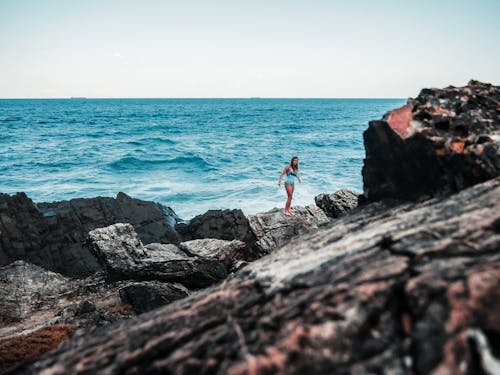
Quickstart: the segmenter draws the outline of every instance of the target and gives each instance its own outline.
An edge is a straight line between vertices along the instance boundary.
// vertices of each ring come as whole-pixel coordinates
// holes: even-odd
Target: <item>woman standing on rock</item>
[[[294,180],[296,177],[300,183],[302,181],[299,177],[299,169],[298,158],[297,156],[293,156],[289,165],[284,168],[279,178],[278,186],[280,186],[283,175],[286,174],[286,179],[284,185],[286,189],[288,198],[287,199],[284,211],[285,215],[289,216],[293,215],[290,210],[291,202],[293,197],[294,185]]]

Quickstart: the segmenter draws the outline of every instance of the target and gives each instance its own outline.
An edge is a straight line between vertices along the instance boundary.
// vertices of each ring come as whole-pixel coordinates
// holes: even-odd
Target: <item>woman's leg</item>
[[[285,212],[286,215],[289,216],[291,215],[290,208],[292,198],[293,190],[293,186],[290,184],[286,182],[284,183],[287,193],[287,199],[284,212]]]

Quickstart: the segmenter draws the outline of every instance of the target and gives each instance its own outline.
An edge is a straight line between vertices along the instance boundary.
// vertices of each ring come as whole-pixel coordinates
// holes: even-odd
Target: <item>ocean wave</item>
[[[12,122],[21,121],[22,119],[21,117],[17,116],[8,116],[10,117],[6,117],[0,118],[0,122]]]
[[[189,167],[206,168],[215,169],[212,165],[203,158],[198,156],[181,156],[169,159],[143,159],[132,156],[125,156],[108,164],[109,167],[115,170],[138,169],[142,169],[147,170],[152,168],[170,165],[177,165],[180,167]]]

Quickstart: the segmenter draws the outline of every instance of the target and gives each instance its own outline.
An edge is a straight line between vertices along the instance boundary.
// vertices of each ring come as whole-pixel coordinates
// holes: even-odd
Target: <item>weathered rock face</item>
[[[122,301],[124,304],[131,305],[136,313],[141,313],[149,311],[172,302],[175,300],[186,297],[189,293],[187,289],[181,284],[163,283],[155,281],[146,281],[144,282],[140,282],[132,283],[120,289],[119,293]]]
[[[496,365],[485,357],[488,353],[498,355],[500,283],[500,177],[443,198],[434,198],[424,202],[390,206],[378,202],[354,209],[351,213],[304,235],[249,265],[224,282],[169,305],[118,324],[104,327],[87,335],[77,335],[33,364],[19,367],[12,374],[35,374],[43,369],[52,374],[75,373],[138,373],[285,374],[324,373],[348,374],[389,373],[395,374],[484,373]]]
[[[323,210],[313,204],[305,207],[297,206],[292,207],[293,216],[286,216],[282,209],[276,208],[266,212],[254,215],[250,215],[248,218],[251,228],[257,240],[255,244],[258,253],[262,255],[270,253],[274,249],[290,240],[292,238],[298,236],[327,223],[330,221]]]
[[[226,240],[232,240],[236,239],[244,242],[251,248],[255,239],[249,226],[248,220],[240,209],[235,209],[231,210],[227,209],[225,210],[209,210],[205,213],[192,218],[188,223],[178,223],[175,228],[185,241],[204,238],[212,238]]]
[[[28,334],[39,328],[54,324],[72,324],[75,328],[94,327],[133,315],[132,310],[117,311],[116,308],[122,305],[118,290],[124,287],[126,283],[107,284],[99,273],[85,279],[72,279],[23,261],[16,261],[0,268],[0,339]]]
[[[323,210],[328,217],[336,218],[342,216],[354,208],[358,206],[358,198],[359,194],[345,189],[341,189],[332,194],[321,194],[317,195],[314,199],[317,206]]]
[[[100,270],[99,265],[84,245],[88,232],[93,229],[110,225],[117,222],[128,222],[132,224],[143,242],[179,243],[179,238],[173,227],[179,219],[171,209],[160,204],[132,198],[121,192],[115,197],[80,198],[50,203],[34,203],[23,192],[15,195],[0,194],[0,265],[4,265],[18,259],[22,259],[60,273],[71,276],[84,276]]]
[[[423,89],[416,99],[410,99],[404,107],[385,114],[382,120],[370,122],[369,127],[364,134],[366,154],[363,167],[364,195],[369,200],[375,200],[387,197],[394,198],[416,198],[425,195],[448,194],[500,175],[500,87],[473,81],[464,87],[449,87],[442,89]]]
[[[180,282],[189,287],[204,287],[223,279],[227,275],[225,267],[219,262],[213,259],[196,257],[188,257],[180,258],[177,251],[174,255],[167,253],[168,249],[162,248],[146,248],[139,239],[132,225],[125,223],[118,223],[104,228],[98,228],[90,231],[87,241],[87,245],[106,271],[109,280],[155,280],[171,282]]]
[[[183,251],[193,256],[205,257],[209,258],[216,259],[225,265],[226,269],[230,272],[238,268],[247,262],[253,260],[254,253],[248,249],[246,244],[242,241],[236,240],[231,241],[207,238],[182,242],[179,246]]]
[[[57,298],[58,296],[67,294],[75,290],[77,286],[75,282],[61,275],[22,261],[17,261],[0,268],[0,324],[20,321],[35,312],[44,301],[53,301],[62,307]]]

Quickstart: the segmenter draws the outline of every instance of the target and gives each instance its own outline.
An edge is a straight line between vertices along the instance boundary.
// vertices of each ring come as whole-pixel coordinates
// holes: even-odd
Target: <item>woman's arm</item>
[[[296,174],[298,181],[301,182],[301,180],[299,176],[299,171],[297,171]]]
[[[287,171],[288,167],[289,166],[285,167],[280,175],[279,179],[278,186],[280,186],[283,174],[284,175]]]

